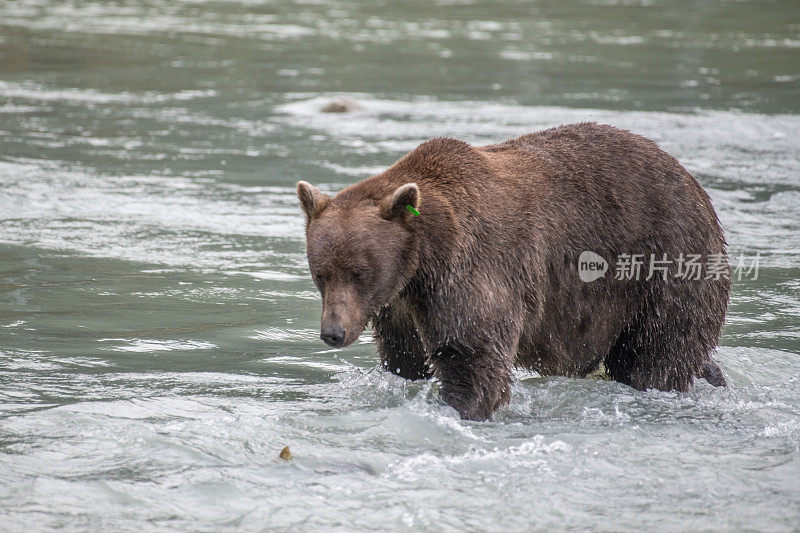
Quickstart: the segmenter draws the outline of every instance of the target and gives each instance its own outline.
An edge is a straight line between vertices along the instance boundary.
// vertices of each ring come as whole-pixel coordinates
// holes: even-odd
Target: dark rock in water
[[[360,110],[362,107],[356,103],[348,100],[338,100],[330,102],[321,108],[320,112],[327,113],[348,113]]]

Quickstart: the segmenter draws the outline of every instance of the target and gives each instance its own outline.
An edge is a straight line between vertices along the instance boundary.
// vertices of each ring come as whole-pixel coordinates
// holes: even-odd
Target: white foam
[[[146,353],[160,351],[170,351],[203,350],[218,348],[215,344],[208,342],[193,340],[170,340],[148,339],[131,339],[109,338],[98,339],[98,342],[125,342],[105,349],[114,351]]]
[[[172,101],[182,101],[216,96],[217,92],[209,89],[197,90],[186,90],[170,93],[161,93],[149,92],[138,94],[126,92],[118,93],[106,93],[91,89],[51,89],[41,85],[32,83],[20,83],[8,82],[0,80],[0,97],[13,98],[36,101],[57,101],[108,104],[112,103],[123,104],[153,104]],[[23,107],[21,112],[26,112]]]
[[[246,188],[207,179],[196,179],[167,176],[132,176],[102,177],[87,171],[63,168],[58,162],[21,160],[16,162],[0,161],[0,176],[3,186],[0,190],[0,242],[75,252],[96,257],[105,257],[246,274],[261,278],[288,281],[300,279],[298,271],[278,270],[288,262],[304,268],[304,258],[283,256],[277,268],[267,269],[263,267],[275,262],[275,254],[269,251],[255,252],[248,247],[226,246],[244,236],[301,240],[303,233],[303,220],[295,204],[295,187]],[[217,245],[208,250],[208,243]]]

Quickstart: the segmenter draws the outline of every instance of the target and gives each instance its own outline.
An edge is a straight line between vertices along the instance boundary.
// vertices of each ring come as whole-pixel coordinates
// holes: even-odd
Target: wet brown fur
[[[679,163],[650,140],[610,126],[584,123],[549,129],[490,146],[475,147],[454,139],[438,138],[424,143],[383,172],[346,188],[332,199],[302,181],[297,190],[307,216],[307,243],[310,268],[323,295],[323,324],[340,324],[347,333],[344,345],[353,342],[371,319],[383,367],[410,380],[436,376],[441,382],[441,396],[467,419],[484,420],[509,399],[513,365],[550,375],[584,377],[603,363],[611,378],[639,389],[688,390],[696,376],[724,386],[724,377],[710,356],[717,343],[727,306],[730,283],[727,279],[682,280],[674,277],[674,263],[666,282],[658,275],[646,281],[650,254],[675,260],[680,254],[701,254],[704,264],[710,254],[725,254],[723,233],[706,192]],[[589,283],[579,280],[577,258],[584,250],[594,251],[610,263],[605,277]],[[618,255],[644,254],[641,280],[616,280],[613,272]],[[409,202],[422,214],[414,217],[404,209]],[[395,190],[405,185],[402,198],[394,198]]]

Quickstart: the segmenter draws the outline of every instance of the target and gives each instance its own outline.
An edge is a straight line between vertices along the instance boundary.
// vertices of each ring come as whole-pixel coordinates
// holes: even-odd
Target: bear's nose
[[[345,335],[345,331],[341,327],[337,326],[322,328],[320,338],[327,344],[333,347],[340,347],[344,343]]]

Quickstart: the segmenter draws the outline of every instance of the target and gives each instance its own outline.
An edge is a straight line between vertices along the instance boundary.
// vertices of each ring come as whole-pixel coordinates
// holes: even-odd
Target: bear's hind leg
[[[396,310],[391,306],[386,306],[379,311],[376,317],[372,319],[377,348],[381,358],[382,366],[387,370],[404,378],[414,380],[431,378],[433,374],[428,364],[424,348],[416,328],[411,317]]]
[[[687,391],[692,385],[694,377],[703,377],[714,385],[724,385],[725,381],[719,368],[709,356],[716,344],[724,315],[724,307],[721,313],[714,308],[706,309],[707,301],[703,298],[705,291],[693,291],[687,284],[693,281],[674,282],[669,289],[673,295],[667,296],[665,286],[650,286],[651,293],[642,299],[649,304],[640,309],[637,317],[625,327],[607,356],[605,364],[611,378],[641,390],[650,389]]]
[[[623,331],[607,356],[605,362],[606,369],[611,378],[639,390],[651,389],[687,391],[692,383],[692,377],[698,373],[695,365],[691,365],[691,358],[683,351],[688,348],[685,344],[660,333],[657,325],[647,319],[628,326]]]

